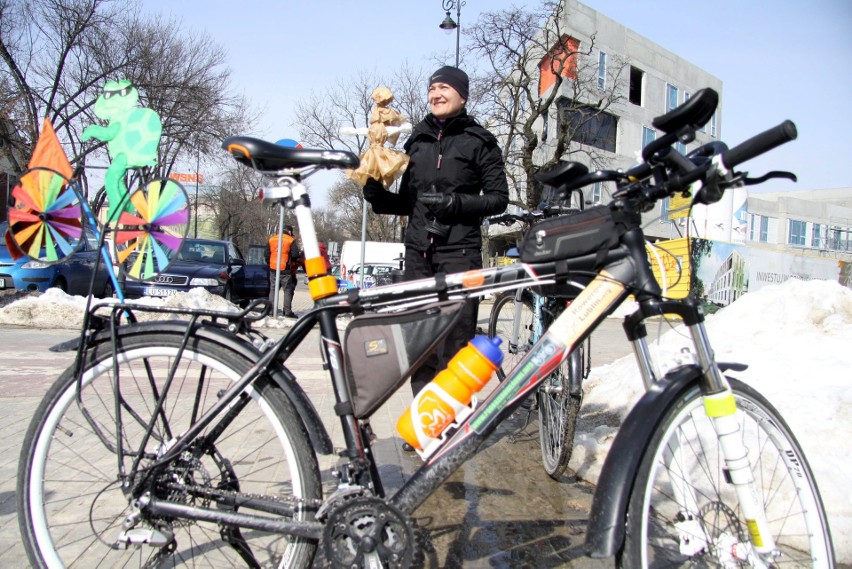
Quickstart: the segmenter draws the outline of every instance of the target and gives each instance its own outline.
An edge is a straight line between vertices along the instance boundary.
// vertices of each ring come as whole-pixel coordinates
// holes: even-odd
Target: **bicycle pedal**
[[[153,547],[164,547],[174,539],[172,534],[152,529],[140,528],[133,528],[135,529],[125,530],[120,533],[116,541],[112,546],[113,549],[129,549],[130,546],[149,545]]]

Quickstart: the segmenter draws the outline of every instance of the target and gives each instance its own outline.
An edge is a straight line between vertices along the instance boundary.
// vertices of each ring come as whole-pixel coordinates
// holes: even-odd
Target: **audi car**
[[[269,297],[269,266],[247,264],[239,249],[230,241],[203,239],[185,239],[177,256],[165,271],[146,281],[135,280],[129,277],[124,277],[122,286],[126,298],[157,297],[167,297],[196,288],[203,288],[214,294],[221,296],[235,304],[244,304],[252,299]],[[132,256],[127,262],[132,264]]]

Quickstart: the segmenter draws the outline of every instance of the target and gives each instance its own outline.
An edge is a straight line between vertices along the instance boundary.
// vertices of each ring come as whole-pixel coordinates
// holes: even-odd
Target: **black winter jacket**
[[[441,128],[440,123],[430,114],[416,126],[404,147],[411,160],[401,180],[399,193],[383,192],[371,202],[375,213],[409,216],[404,240],[406,246],[423,252],[433,245],[436,250],[481,249],[480,226],[484,217],[501,214],[508,204],[508,186],[501,154],[496,138],[463,110],[461,114],[447,119]],[[454,194],[453,208],[437,220],[452,227],[446,237],[436,237],[426,231],[427,222],[435,216],[417,199],[420,194],[431,191]]]

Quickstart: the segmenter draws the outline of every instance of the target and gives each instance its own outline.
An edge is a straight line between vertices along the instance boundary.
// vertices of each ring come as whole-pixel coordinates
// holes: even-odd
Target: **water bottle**
[[[503,354],[499,347],[501,342],[500,338],[489,338],[485,336],[476,336],[451,359],[446,369],[442,371],[416,395],[410,407],[398,420],[397,429],[405,441],[419,451],[423,451],[432,443],[438,440],[444,430],[461,414],[468,414],[471,410],[469,405],[474,395],[486,385],[502,362]]]

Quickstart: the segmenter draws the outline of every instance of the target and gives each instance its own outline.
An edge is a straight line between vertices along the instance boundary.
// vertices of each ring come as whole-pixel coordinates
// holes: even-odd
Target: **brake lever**
[[[771,171],[766,174],[758,178],[751,178],[746,175],[741,178],[744,185],[755,185],[760,184],[770,179],[778,178],[787,179],[797,183],[797,177],[794,173],[785,171]]]

